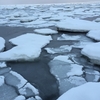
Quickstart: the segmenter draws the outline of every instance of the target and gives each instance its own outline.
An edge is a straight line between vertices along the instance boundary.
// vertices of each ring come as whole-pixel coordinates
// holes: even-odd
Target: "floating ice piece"
[[[87,35],[89,37],[98,41],[100,41],[100,30],[92,30],[88,32]]]
[[[23,17],[28,16],[28,12],[27,14],[25,11],[19,11],[15,12],[8,16],[20,17]]]
[[[81,53],[91,59],[92,63],[100,65],[100,42],[96,43],[93,43],[89,45],[87,45],[82,49]]]
[[[17,78],[18,79],[18,83],[16,80],[16,83],[15,83],[12,81],[11,80],[10,78],[9,81],[9,83],[8,81],[9,85],[16,87],[19,89],[24,86],[27,82],[28,81],[21,76],[21,75],[16,72],[12,71],[10,71],[10,75],[11,73],[10,77],[7,78],[9,78],[12,77],[11,78],[16,79]],[[10,82],[13,82],[14,83],[10,83]],[[15,76],[16,78],[14,78]],[[13,76],[11,76],[11,75],[12,75]],[[15,85],[16,86],[14,86],[14,85]]]
[[[70,76],[78,75],[82,75],[83,73],[82,68],[84,67],[82,65],[72,64],[71,65],[71,71],[67,73],[68,78]]]
[[[98,71],[91,69],[85,69],[85,75],[86,73],[85,78],[88,82],[98,82],[98,81],[100,78],[100,73]]]
[[[38,100],[42,100],[42,98],[41,97],[37,95],[36,97],[35,95],[35,99]]]
[[[8,67],[7,66],[5,62],[0,62],[0,68]]]
[[[18,96],[13,100],[26,100],[26,98],[22,95],[20,95]]]
[[[0,39],[0,51],[4,51],[3,50],[5,46],[5,41],[1,36]]]
[[[93,29],[99,29],[100,27],[100,23],[98,23],[90,21],[83,20],[79,19],[75,19],[68,17],[67,16],[66,20],[63,20],[57,24],[58,31],[59,30],[65,31],[78,32],[87,32]]]
[[[42,19],[38,19],[32,22],[34,26],[35,25],[40,25],[41,23],[41,25],[47,22],[48,21],[46,21]]]
[[[0,53],[0,60],[3,61],[17,61],[15,60],[20,61],[32,61],[37,58],[38,58],[41,52],[41,48],[37,48],[31,44],[25,44],[27,45],[23,45],[14,47],[11,49],[7,51]]]
[[[97,22],[100,22],[100,18],[97,18],[93,21]]]
[[[23,23],[35,21],[37,18],[35,17],[22,17],[21,19],[20,17],[20,22]]]
[[[27,34],[19,36],[10,40],[9,40],[12,44],[17,45],[19,46],[16,46],[9,50],[4,52],[0,53],[0,60],[3,61],[9,61],[16,60],[20,61],[21,60],[29,61],[33,60],[32,61],[37,58],[38,58],[41,52],[41,48],[43,47],[50,42],[51,39],[52,41],[51,36],[45,36],[34,34],[30,34],[32,33],[28,34]]]
[[[4,76],[0,76],[0,85],[1,87],[4,83]]]
[[[25,97],[29,97],[37,95],[39,95],[39,91],[33,86],[29,83],[28,82],[25,86],[20,89],[19,88],[19,92],[21,95],[25,95]]]
[[[69,58],[69,56],[65,55],[58,55],[60,56],[56,56],[53,60],[58,60],[63,61],[69,63],[73,63]]]
[[[45,48],[46,51],[51,54],[59,53],[70,52],[72,48],[71,46],[67,45],[62,45],[64,46],[60,46],[59,48]]]
[[[53,30],[48,28],[44,28],[42,29],[35,29],[34,32],[41,34],[56,34],[59,33],[55,30]]]
[[[31,97],[26,100],[37,100],[35,98]]]
[[[72,76],[68,78],[68,81],[73,84],[77,86],[81,85],[87,82],[86,81],[83,77],[73,76]]]
[[[70,36],[72,35],[63,34],[62,36],[57,39],[58,40],[78,40],[82,37],[78,35],[74,36],[76,35],[72,36],[74,35]]]
[[[100,83],[97,83],[89,82],[87,83],[82,85],[71,89],[58,98],[57,100],[100,100],[100,94],[99,96],[100,90]]]
[[[60,95],[64,93],[70,89],[72,88],[83,84],[86,83],[85,79],[81,77],[76,76],[72,76],[68,78],[66,78],[66,77],[59,80],[59,89]]]
[[[22,45],[26,44],[24,45],[28,44],[32,44],[33,46],[33,48],[41,47],[41,48],[46,45],[46,44],[50,42],[50,40],[52,40],[51,36],[45,36],[32,33],[28,33],[23,35],[22,35],[15,38],[9,40],[12,44],[17,45]],[[27,42],[26,43],[26,41],[27,41]]]

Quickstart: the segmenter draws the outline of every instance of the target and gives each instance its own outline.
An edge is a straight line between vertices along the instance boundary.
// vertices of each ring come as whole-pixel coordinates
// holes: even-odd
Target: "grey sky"
[[[1,5],[6,4],[40,4],[43,3],[41,4],[48,3],[63,3],[76,2],[83,2],[96,1],[95,0],[0,0],[0,3]],[[97,1],[98,1],[100,1],[100,0],[98,0]]]

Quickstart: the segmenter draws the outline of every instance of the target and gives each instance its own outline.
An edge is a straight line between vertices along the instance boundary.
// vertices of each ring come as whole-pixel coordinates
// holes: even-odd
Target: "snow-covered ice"
[[[77,19],[78,18],[74,19],[69,17],[70,18],[66,18],[66,20],[64,20],[60,21],[57,25],[58,30],[66,31],[77,32],[87,32],[93,29],[99,29],[100,28],[100,24],[95,22],[85,20]]]
[[[100,90],[100,83],[95,83],[89,82],[87,83],[82,85],[71,89],[58,98],[57,100],[100,100],[100,94],[99,96]]]
[[[34,32],[41,34],[47,34],[45,35],[51,34],[55,34],[59,33],[55,30],[53,30],[49,28],[44,28],[40,29],[35,29]]]
[[[89,58],[90,58],[92,63],[100,65],[100,54],[99,56],[100,52],[100,42],[96,42],[98,43],[93,43],[89,45],[87,45],[82,49],[81,53]]]
[[[5,41],[1,36],[0,39],[0,52],[3,51],[3,50],[5,46]]]
[[[87,36],[98,41],[100,41],[100,30],[90,30],[87,34]]]
[[[20,61],[21,60],[30,61],[35,59],[38,58],[41,52],[41,48],[43,47],[50,42],[51,39],[52,41],[51,36],[45,36],[39,35],[32,33],[34,34],[30,33],[27,33],[29,34],[25,34],[9,40],[12,44],[17,45],[19,46],[16,46],[9,50],[4,52],[0,53],[0,60],[5,61],[9,61],[16,60]]]
[[[4,76],[0,76],[0,85],[1,87],[4,83],[4,79],[5,77]]]

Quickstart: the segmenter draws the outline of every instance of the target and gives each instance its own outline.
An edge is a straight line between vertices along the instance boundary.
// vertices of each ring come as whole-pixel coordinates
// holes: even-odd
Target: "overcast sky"
[[[0,0],[0,4],[2,5],[7,4],[39,4],[43,3],[41,4],[50,3],[64,3],[77,2],[85,2],[96,1],[100,1],[100,0]]]

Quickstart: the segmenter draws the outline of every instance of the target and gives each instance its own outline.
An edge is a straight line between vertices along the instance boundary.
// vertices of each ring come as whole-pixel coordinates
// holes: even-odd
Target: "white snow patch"
[[[82,85],[71,89],[58,98],[57,100],[100,100],[100,93],[99,95],[100,91],[100,83],[99,82],[97,83],[89,82],[87,83]]]
[[[41,29],[35,29],[34,32],[41,34],[47,34],[45,35],[50,34],[55,34],[59,33],[55,30],[53,30],[48,28],[45,28]]]
[[[89,37],[94,39],[98,41],[100,41],[100,30],[92,30],[88,32],[87,35]]]
[[[17,85],[19,89],[20,88],[23,87],[26,83],[28,81],[21,76],[21,75],[16,72],[12,71],[10,71],[10,73],[18,78],[20,82],[21,83]]]
[[[18,96],[13,100],[26,100],[26,98],[22,95],[20,95]]]
[[[5,46],[5,41],[1,36],[0,39],[0,50],[1,52],[4,48]]]
[[[82,65],[72,64],[71,65],[71,71],[67,73],[68,78],[70,76],[78,75],[82,75],[83,73],[82,68],[84,67]]]
[[[4,83],[4,79],[5,77],[4,76],[0,76],[0,85],[1,87]]]

